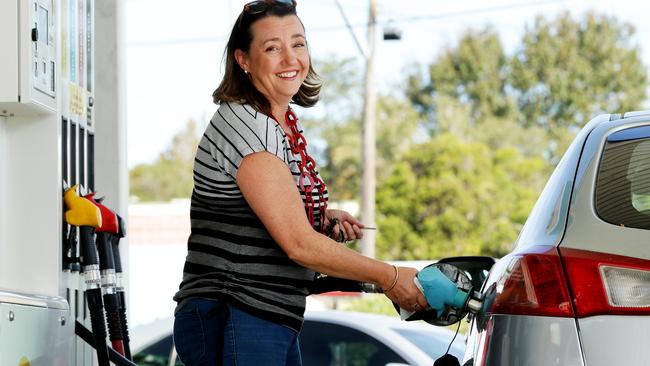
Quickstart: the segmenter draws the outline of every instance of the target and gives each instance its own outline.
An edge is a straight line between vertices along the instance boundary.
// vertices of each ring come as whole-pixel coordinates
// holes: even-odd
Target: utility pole
[[[362,159],[361,163],[362,169],[361,206],[361,220],[366,226],[376,227],[375,220],[376,155],[376,100],[373,82],[373,67],[376,33],[376,0],[369,0],[369,14],[367,30],[367,47],[364,48],[357,38],[351,25],[341,5],[339,0],[335,1],[358,49],[365,61],[365,73],[363,113],[362,119],[363,123],[362,129],[363,133],[362,140]],[[375,230],[366,230],[361,243],[361,254],[375,258]]]
[[[365,71],[364,103],[363,118],[362,165],[361,163],[363,174],[362,178],[361,199],[361,219],[364,224],[369,226],[376,227],[375,220],[375,199],[376,177],[376,99],[373,84],[373,69],[376,33],[376,0],[369,0],[369,14],[367,32],[367,51],[365,57],[366,66]],[[362,239],[361,246],[361,253],[366,256],[375,258],[375,230],[366,230]]]

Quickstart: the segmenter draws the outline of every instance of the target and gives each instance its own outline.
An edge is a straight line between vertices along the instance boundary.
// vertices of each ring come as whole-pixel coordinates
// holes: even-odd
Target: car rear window
[[[627,227],[650,230],[650,126],[643,126],[619,131],[609,136],[607,140],[599,168],[595,192],[595,200],[596,212],[603,220],[616,225]]]

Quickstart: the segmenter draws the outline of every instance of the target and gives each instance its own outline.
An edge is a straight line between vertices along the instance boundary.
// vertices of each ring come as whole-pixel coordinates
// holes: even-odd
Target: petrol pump
[[[97,339],[91,341],[79,335],[92,329],[87,293],[89,288],[88,273],[81,265],[91,256],[83,249],[80,229],[70,224],[65,215],[70,209],[63,201],[63,194],[73,187],[80,199],[96,190],[97,176],[117,175],[97,168],[96,159],[121,155],[109,150],[121,148],[118,142],[96,150],[97,123],[105,123],[104,129],[119,129],[118,120],[97,119],[95,100],[98,90],[95,80],[95,0],[14,0],[0,2],[0,43],[3,55],[0,62],[0,365],[97,365]],[[100,291],[106,292],[98,276]],[[127,195],[118,188],[116,196]],[[122,197],[112,197],[113,202],[119,202]],[[117,71],[104,69],[105,74]]]

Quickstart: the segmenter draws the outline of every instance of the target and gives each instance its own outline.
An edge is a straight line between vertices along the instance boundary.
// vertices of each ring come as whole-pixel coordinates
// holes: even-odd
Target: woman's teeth
[[[282,78],[291,78],[296,76],[297,75],[297,71],[292,71],[288,72],[284,72],[276,75]]]

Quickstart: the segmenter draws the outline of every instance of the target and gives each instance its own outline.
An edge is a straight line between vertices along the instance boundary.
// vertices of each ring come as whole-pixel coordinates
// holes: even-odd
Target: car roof
[[[318,321],[342,325],[361,331],[387,344],[392,344],[396,352],[413,364],[431,364],[432,358],[397,331],[401,330],[416,331],[437,340],[442,344],[448,345],[455,333],[447,329],[431,325],[422,321],[403,321],[398,317],[377,314],[348,311],[326,310],[328,311],[306,311],[305,316],[305,321]],[[465,348],[462,336],[458,336],[454,342],[454,349]]]
[[[387,329],[401,329],[422,330],[438,334],[442,337],[453,336],[454,332],[444,328],[436,327],[422,321],[403,321],[397,316],[391,316],[379,314],[349,311],[329,310],[323,311],[307,311],[305,314],[305,320],[317,320],[326,321],[339,324],[352,326],[356,328]]]

